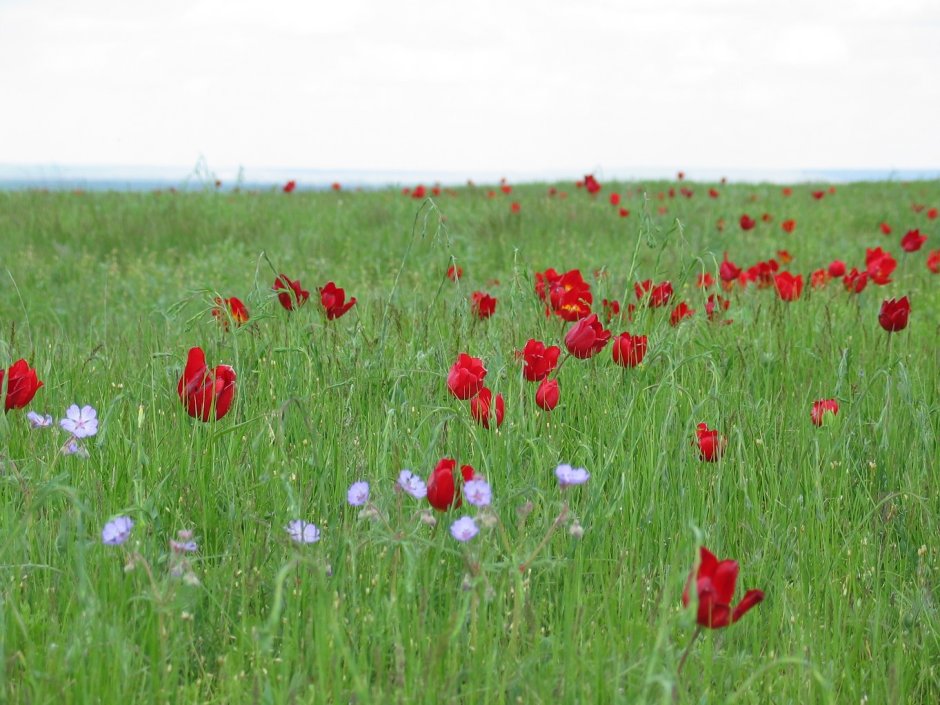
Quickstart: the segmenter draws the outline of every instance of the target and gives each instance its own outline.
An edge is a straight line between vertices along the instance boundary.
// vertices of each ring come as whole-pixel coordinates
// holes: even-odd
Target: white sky
[[[594,0],[492,0],[417,2],[409,0],[258,2],[235,0],[0,0],[0,163],[59,164],[193,165],[201,154],[214,166],[450,171],[571,169],[573,173],[642,165],[675,168],[938,168],[940,161],[940,4],[937,0],[677,0],[673,2]]]

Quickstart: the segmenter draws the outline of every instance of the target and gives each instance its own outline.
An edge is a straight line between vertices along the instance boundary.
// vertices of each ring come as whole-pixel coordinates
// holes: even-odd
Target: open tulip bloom
[[[185,370],[178,384],[178,393],[190,416],[206,422],[211,418],[220,419],[228,413],[234,397],[236,377],[235,371],[229,365],[219,365],[211,370],[206,366],[205,353],[201,348],[195,347],[190,349]]]
[[[731,604],[735,590],[739,569],[738,563],[733,560],[718,560],[704,545],[700,550],[700,564],[697,572],[690,573],[682,597],[683,606],[688,606],[691,601],[690,592],[695,578],[694,586],[697,597],[696,622],[702,627],[713,629],[725,627],[738,621],[751,609],[764,599],[764,593],[760,590],[753,589],[746,592],[742,600],[732,609]]]

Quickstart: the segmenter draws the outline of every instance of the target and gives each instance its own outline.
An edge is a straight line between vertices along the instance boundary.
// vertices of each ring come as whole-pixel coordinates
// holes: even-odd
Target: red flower
[[[549,379],[545,378],[540,384],[537,390],[535,400],[537,405],[544,410],[551,411],[556,407],[559,402],[559,382],[555,379]]]
[[[815,289],[821,288],[826,285],[831,278],[830,272],[825,269],[818,269],[813,272],[810,277],[810,286]]]
[[[500,188],[501,192],[506,195],[508,195],[512,193],[512,186],[508,184],[504,183],[503,183]]]
[[[524,360],[523,375],[526,380],[533,382],[545,379],[556,366],[561,349],[557,346],[546,347],[541,341],[530,339],[521,352]]]
[[[914,252],[919,250],[923,245],[927,238],[927,235],[921,235],[918,228],[907,232],[901,241],[901,247],[907,252]]]
[[[937,218],[940,213],[939,209],[935,207],[931,208],[927,211],[927,218],[932,220]]]
[[[512,202],[510,206],[510,210],[512,214],[519,214],[521,211],[521,205],[517,202]]]
[[[485,428],[489,429],[491,420],[491,417],[495,415],[495,420],[497,429],[502,423],[504,416],[504,400],[502,394],[495,395],[495,403],[490,389],[483,387],[478,394],[471,399],[470,404],[470,411],[473,418]]]
[[[825,195],[825,191],[819,190],[817,191],[813,191],[812,193],[812,197],[816,200],[821,200]]]
[[[475,291],[471,296],[471,301],[475,312],[479,319],[485,319],[493,315],[496,309],[497,299],[481,291]]]
[[[897,263],[891,254],[884,251],[879,247],[874,250],[866,249],[866,266],[868,274],[872,281],[879,285],[885,285],[891,282],[890,276],[896,267]]]
[[[601,184],[597,181],[593,175],[586,175],[584,178],[584,186],[588,193],[592,195],[598,193],[602,188]]]
[[[685,197],[688,199],[692,198],[694,194],[694,190],[684,187],[680,189],[680,193]]]
[[[761,217],[762,222],[763,222],[767,223],[772,222],[773,218],[769,213],[763,213]]]
[[[847,291],[858,294],[864,290],[867,284],[868,276],[868,272],[859,272],[854,266],[851,271],[843,277],[843,284]]]
[[[742,214],[739,221],[741,229],[747,231],[752,229],[756,226],[756,221],[746,214]]]
[[[698,276],[697,284],[698,288],[706,289],[710,288],[714,285],[715,281],[713,276],[710,273],[706,272]]]
[[[781,299],[788,302],[794,301],[799,299],[802,291],[803,285],[802,275],[795,276],[788,272],[781,272],[774,277],[776,291]]]
[[[795,230],[796,225],[796,221],[792,219],[788,219],[781,223],[781,227],[785,233],[790,234]]]
[[[697,623],[703,627],[715,629],[725,627],[738,621],[747,612],[764,599],[764,593],[759,590],[748,590],[741,601],[732,610],[731,605],[739,571],[738,563],[733,560],[718,560],[704,545],[700,550],[700,563],[695,579],[695,586],[697,597]],[[690,601],[690,588],[692,584],[693,574],[689,574],[682,598],[683,605],[687,607]]]
[[[428,478],[427,487],[427,498],[430,505],[438,511],[445,511],[453,507],[460,507],[462,503],[460,489],[456,486],[454,474],[456,467],[456,460],[449,458],[442,458]],[[464,482],[471,480],[476,475],[471,465],[463,465],[460,472]]]
[[[227,299],[217,297],[214,301],[218,305],[211,310],[213,316],[219,320],[226,330],[228,329],[228,321],[222,307],[225,306],[228,310],[233,320],[239,325],[246,323],[249,319],[249,314],[247,309],[242,301],[236,297],[227,298]]]
[[[835,260],[830,263],[828,269],[828,273],[833,277],[839,277],[844,275],[846,271],[846,267],[845,263],[839,260]]]
[[[684,180],[685,176],[684,172],[683,171],[679,171],[677,174],[677,179],[680,181]]]
[[[453,281],[456,282],[463,276],[463,270],[461,266],[451,265],[446,272],[446,276]]]
[[[341,189],[341,184],[338,182],[333,182],[331,186],[332,190],[336,191],[340,191]]]
[[[296,180],[290,180],[284,185],[282,189],[284,193],[290,193],[294,191],[296,187]]]
[[[713,321],[717,319],[721,312],[727,311],[730,306],[730,301],[717,294],[710,294],[706,302],[705,310],[707,316],[710,321]]]
[[[612,356],[615,363],[624,367],[634,367],[640,364],[644,358],[647,351],[647,345],[648,341],[646,336],[631,336],[628,332],[624,332],[614,339],[612,351]]]
[[[788,197],[792,195],[792,188],[788,187],[783,187],[781,191],[781,192],[784,197]]]
[[[331,281],[319,289],[320,293],[321,303],[326,313],[328,320],[333,320],[342,316],[358,301],[355,297],[351,297],[348,303],[345,299],[345,293],[344,289],[336,287],[337,286]]]
[[[667,281],[662,282],[654,286],[651,280],[644,280],[646,281],[636,283],[634,287],[635,295],[638,300],[642,300],[647,293],[649,296],[648,306],[655,308],[664,306],[668,304],[674,292],[671,282]]]
[[[579,359],[587,359],[600,352],[610,339],[611,333],[601,325],[596,314],[592,314],[586,318],[579,320],[568,332],[565,337],[565,343],[570,354]]]
[[[880,230],[884,235],[888,235],[892,233],[892,229],[890,225],[883,221],[880,225]]]
[[[178,395],[187,408],[187,413],[192,417],[207,422],[213,415],[216,420],[223,418],[229,412],[235,393],[236,374],[232,367],[225,365],[218,365],[212,371],[207,367],[204,352],[200,347],[194,347],[189,350],[187,362],[184,372],[178,384]]]
[[[724,219],[723,218],[719,218],[716,222],[716,229],[721,233],[724,229],[726,224]]]
[[[457,360],[450,370],[447,379],[447,385],[452,394],[459,399],[466,400],[476,395],[483,387],[487,371],[480,358],[476,358],[464,353],[460,353]]]
[[[709,197],[716,199],[718,198],[720,194],[719,191],[714,188],[710,188],[708,192]]]
[[[425,198],[427,192],[425,186],[418,184],[414,189],[411,194],[412,198],[417,199],[421,199]]]
[[[670,325],[675,326],[685,318],[690,317],[696,312],[689,307],[685,301],[681,301],[672,311],[670,317]]]
[[[908,297],[906,296],[898,300],[894,299],[886,299],[883,303],[881,307],[878,320],[882,328],[889,332],[897,332],[907,327],[910,310],[910,305]]]
[[[273,286],[274,291],[286,290],[278,294],[278,299],[281,304],[286,310],[290,311],[300,307],[306,303],[309,297],[309,291],[302,288],[299,280],[292,280],[282,273],[276,279]]]
[[[605,321],[609,324],[612,319],[620,315],[621,311],[621,307],[619,302],[615,300],[602,299],[602,307],[605,317]]]
[[[832,399],[827,399],[823,400],[818,400],[813,403],[811,411],[811,419],[813,424],[817,426],[823,426],[825,415],[828,412],[834,415],[839,412],[839,406],[836,400]]]
[[[23,408],[32,400],[39,388],[43,386],[43,382],[38,380],[36,372],[23,358],[12,364],[6,371],[0,367],[0,390],[2,390],[5,376],[6,380],[6,393],[4,407],[6,411],[16,408]]]
[[[630,214],[630,210],[625,208],[621,207],[618,212],[620,217],[623,218],[628,217]]]
[[[441,189],[440,186],[434,185],[431,190],[432,196],[438,197],[441,193]]]
[[[741,270],[732,262],[728,260],[727,253],[725,251],[723,260],[719,268],[719,275],[723,282],[732,282],[738,279],[741,274]]]
[[[564,320],[571,322],[586,317],[590,312],[593,299],[589,284],[583,278],[579,270],[575,269],[557,277],[550,285],[550,292],[549,299],[554,313]],[[536,274],[536,288],[538,293],[539,285],[539,278]],[[554,270],[547,270],[545,274],[548,275],[549,271],[554,272]]]
[[[940,249],[929,252],[927,260],[927,266],[929,270],[935,274],[940,273]]]
[[[619,206],[621,199],[620,193],[615,192],[610,194],[609,201],[612,206]]]
[[[709,430],[705,423],[700,423],[697,427],[696,434],[701,459],[708,462],[715,462],[720,458],[724,451],[727,444],[727,439],[719,435],[718,430]]]
[[[547,301],[548,294],[550,294],[552,286],[560,279],[561,275],[553,268],[549,268],[542,272],[535,272],[535,290],[539,298],[543,301]]]
[[[791,254],[786,250],[778,250],[777,255],[781,262],[785,265],[789,264],[793,258]]]

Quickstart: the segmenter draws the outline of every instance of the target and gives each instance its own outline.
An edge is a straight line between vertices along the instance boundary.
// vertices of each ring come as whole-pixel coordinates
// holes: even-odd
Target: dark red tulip
[[[691,309],[685,301],[682,301],[674,308],[670,315],[670,324],[674,326],[678,325],[685,318],[690,317],[695,314],[695,310]]]
[[[832,399],[827,399],[823,400],[818,400],[813,403],[811,411],[811,419],[813,424],[817,426],[822,426],[825,418],[825,414],[830,413],[835,416],[839,410],[839,406],[836,400]]]
[[[886,299],[883,303],[881,307],[878,320],[882,328],[890,333],[900,331],[907,327],[909,315],[911,309],[909,300],[907,296],[898,299]]]
[[[792,262],[793,258],[791,254],[786,250],[778,250],[777,255],[779,259],[782,264],[786,265]]]
[[[282,189],[284,193],[290,193],[294,191],[296,187],[296,181],[290,180],[284,185]]]
[[[274,291],[282,291],[278,295],[278,299],[283,308],[289,311],[293,310],[305,304],[309,297],[309,291],[302,288],[299,280],[292,280],[282,273],[276,279],[273,286]]]
[[[796,221],[792,219],[788,219],[781,223],[781,228],[785,233],[790,234],[795,230],[796,225]]]
[[[700,423],[697,428],[696,433],[699,450],[701,459],[708,462],[715,462],[720,458],[724,451],[727,444],[727,439],[719,435],[718,430],[710,430],[705,423]]]
[[[714,285],[715,281],[713,276],[710,273],[706,272],[698,275],[697,285],[699,288],[707,289],[710,288]]]
[[[929,253],[926,264],[928,268],[932,273],[936,274],[940,273],[940,249],[934,250]]]
[[[770,213],[763,213],[761,217],[762,222],[763,222],[767,223],[772,222],[773,218]]]
[[[743,214],[740,218],[739,222],[741,229],[747,231],[752,229],[756,226],[756,221],[747,214]]]
[[[833,277],[840,277],[844,275],[846,271],[846,267],[845,263],[839,260],[835,260],[830,263],[828,269],[828,274]]]
[[[585,175],[583,185],[589,194],[593,195],[599,192],[602,188],[601,184],[597,181],[593,175]]]
[[[887,222],[882,222],[880,225],[880,229],[883,235],[890,235],[892,232],[892,228]]]
[[[217,305],[211,312],[214,317],[228,330],[228,322],[224,308],[227,308],[232,319],[239,325],[246,323],[249,319],[249,314],[247,309],[243,302],[235,296],[227,299],[218,297],[214,300]]]
[[[902,239],[901,244],[902,249],[907,252],[914,252],[920,250],[928,237],[925,235],[921,235],[918,228],[913,230],[908,231]]]
[[[690,591],[694,574],[697,599],[697,610],[696,621],[702,627],[715,629],[725,627],[738,621],[747,612],[764,599],[764,593],[759,590],[748,590],[740,602],[732,610],[731,603],[734,595],[739,569],[738,563],[733,560],[718,560],[704,545],[700,550],[700,564],[697,572],[690,573],[682,596],[683,605],[687,607],[690,602]]]
[[[937,219],[938,215],[940,215],[940,210],[935,207],[929,209],[926,214],[928,219],[932,220]]]
[[[867,284],[868,276],[867,271],[859,272],[854,266],[851,271],[846,274],[843,278],[843,284],[847,291],[858,294],[864,290]]]
[[[605,317],[606,324],[609,324],[613,318],[619,316],[621,312],[621,307],[619,302],[615,300],[602,299],[602,307]]]
[[[725,252],[723,260],[719,268],[719,275],[723,282],[732,282],[738,279],[741,274],[741,269],[737,267],[734,263],[728,260],[727,252]]]
[[[561,349],[557,346],[546,347],[541,341],[530,339],[522,351],[524,362],[523,375],[526,380],[531,382],[540,381],[546,378],[556,366]]]
[[[456,460],[449,458],[442,458],[428,478],[427,487],[427,498],[430,505],[438,511],[446,511],[453,507],[460,507],[462,503],[460,489],[455,480]],[[460,472],[464,482],[471,480],[476,475],[471,465],[463,465]]]
[[[466,400],[476,395],[484,387],[484,381],[487,371],[480,358],[476,358],[464,353],[460,353],[457,360],[450,370],[447,379],[447,385],[452,394],[459,399]]]
[[[502,424],[504,416],[504,400],[502,394],[497,394],[494,398],[490,389],[483,387],[478,394],[473,397],[470,402],[470,412],[472,417],[485,428],[489,429],[491,423],[495,418],[495,424],[497,428]]]
[[[612,355],[614,362],[619,365],[625,367],[634,367],[640,364],[643,360],[647,351],[647,336],[631,336],[628,332],[624,332],[615,338],[613,342]]]
[[[427,191],[425,186],[418,184],[413,190],[411,194],[412,198],[417,199],[422,199],[426,197]]]
[[[4,406],[5,412],[17,408],[23,408],[32,400],[39,388],[43,386],[43,382],[38,380],[36,370],[31,367],[24,358],[15,362],[6,370],[0,368],[0,391],[3,387],[4,379],[6,383],[6,392]]]
[[[495,313],[497,303],[497,299],[481,291],[475,291],[471,296],[472,309],[479,319],[485,319],[491,316]]]
[[[898,264],[891,254],[884,251],[879,247],[873,250],[869,249],[866,250],[866,267],[869,278],[877,285],[882,286],[891,282],[890,276]]]
[[[460,267],[455,265],[451,265],[446,272],[446,276],[452,281],[457,282],[463,275],[463,269]]]
[[[592,314],[581,320],[571,327],[565,337],[565,343],[570,354],[579,359],[587,359],[600,352],[610,339],[611,333],[603,328],[596,314]]]
[[[716,199],[718,198],[720,194],[719,191],[714,188],[710,188],[708,192],[709,197]]]
[[[556,407],[559,402],[560,395],[558,379],[546,379],[542,380],[536,392],[535,400],[537,405],[544,410],[551,411]]]
[[[776,290],[780,298],[784,301],[791,302],[799,299],[802,291],[803,285],[802,275],[793,275],[787,271],[776,274],[774,278]]]
[[[328,320],[333,320],[343,316],[350,308],[356,304],[357,300],[354,296],[346,301],[344,289],[338,287],[331,281],[319,289],[321,301],[321,303],[326,313]]]
[[[668,304],[674,292],[671,282],[666,281],[653,285],[652,280],[646,280],[642,282],[635,283],[634,287],[635,295],[638,300],[642,300],[645,295],[649,295],[648,305],[653,308],[664,306]]]
[[[619,193],[614,192],[610,194],[609,201],[612,206],[619,206],[621,201],[621,197]]]
[[[683,171],[679,171],[677,174],[677,179],[680,181],[684,180],[685,176],[685,174]]]
[[[629,217],[630,213],[630,210],[626,208],[620,207],[618,213],[621,218]]]
[[[194,347],[189,350],[186,367],[178,385],[178,393],[190,416],[206,422],[213,417],[217,420],[222,418],[228,413],[234,397],[236,385],[236,374],[232,367],[220,364],[211,370],[206,366],[205,353],[200,347]]]
[[[792,188],[788,187],[782,187],[781,192],[784,197],[788,197],[792,195]]]
[[[821,200],[826,194],[826,192],[821,190],[817,190],[819,191],[813,191],[812,193],[812,197],[816,200]]]

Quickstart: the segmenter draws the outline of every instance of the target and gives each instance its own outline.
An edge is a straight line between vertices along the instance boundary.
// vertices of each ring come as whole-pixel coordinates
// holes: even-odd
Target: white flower
[[[53,419],[51,415],[42,415],[30,410],[26,415],[26,416],[29,421],[31,428],[36,429],[50,427],[53,423]]]
[[[122,544],[127,540],[134,525],[134,521],[126,516],[119,516],[114,519],[106,523],[102,531],[102,542],[106,545],[118,545]]]
[[[561,464],[554,469],[561,488],[565,488],[572,485],[579,485],[584,483],[589,479],[590,475],[584,468],[574,468],[567,464]]]
[[[98,427],[98,421],[96,411],[93,407],[87,405],[80,408],[74,403],[67,409],[66,418],[60,421],[60,426],[65,430],[77,438],[84,438],[93,436],[97,433]]]
[[[285,529],[293,541],[306,544],[318,542],[320,538],[320,531],[316,525],[297,519],[289,522]]]
[[[427,487],[423,480],[419,477],[415,475],[409,470],[405,469],[400,472],[398,480],[398,486],[407,493],[417,499],[425,498],[427,494]]]
[[[492,493],[490,485],[484,479],[474,479],[464,483],[464,494],[468,502],[472,505],[479,507],[490,506],[492,498]]]
[[[478,534],[479,530],[473,518],[468,516],[464,516],[456,520],[450,527],[450,532],[455,539],[462,542],[467,542]]]
[[[348,503],[352,506],[363,506],[369,499],[369,483],[365,481],[359,481],[352,484],[349,488],[347,494]]]

